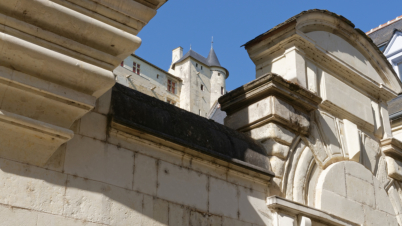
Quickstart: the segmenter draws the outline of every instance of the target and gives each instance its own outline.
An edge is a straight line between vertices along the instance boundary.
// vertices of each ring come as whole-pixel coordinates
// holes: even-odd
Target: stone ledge
[[[301,216],[307,217],[317,221],[323,222],[327,225],[342,226],[360,226],[359,224],[355,223],[349,221],[325,212],[324,211],[307,206],[276,196],[272,196],[267,198],[267,204],[268,208],[276,212],[285,212],[290,213]]]
[[[387,156],[394,158],[398,160],[402,161],[402,143],[400,140],[390,137],[392,138],[388,138],[381,140],[380,144],[382,152]]]
[[[0,157],[11,159],[16,161],[39,166],[43,166],[57,149],[61,145],[69,140],[73,137],[74,133],[70,130],[59,127],[46,123],[1,110],[0,113],[0,124],[2,128],[0,132],[0,143],[2,144],[0,148]]]
[[[221,105],[222,110],[227,112],[229,114],[237,111],[256,102],[269,96],[275,96],[284,100],[290,104],[308,112],[317,109],[318,104],[320,104],[322,100],[320,97],[299,85],[293,83],[286,80],[279,75],[272,73],[268,73],[222,96],[218,100]]]

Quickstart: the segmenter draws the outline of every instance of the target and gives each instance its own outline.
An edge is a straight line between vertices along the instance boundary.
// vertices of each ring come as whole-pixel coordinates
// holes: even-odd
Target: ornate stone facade
[[[224,126],[114,82],[112,70],[140,44],[140,39],[134,35],[155,15],[157,8],[165,1],[97,0],[50,0],[22,1],[0,1],[3,46],[1,66],[1,122],[4,128],[0,134],[0,216],[2,225],[128,225],[277,226],[402,225],[401,181],[402,143],[392,137],[386,103],[402,91],[401,83],[385,58],[368,37],[343,17],[327,11],[313,10],[301,13],[247,43],[245,47],[256,66],[256,79],[219,98],[220,106],[227,114]]]

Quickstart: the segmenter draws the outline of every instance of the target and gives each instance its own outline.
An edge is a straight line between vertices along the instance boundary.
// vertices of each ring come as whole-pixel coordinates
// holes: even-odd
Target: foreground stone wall
[[[98,100],[97,107],[75,123],[72,128],[75,133],[74,138],[56,151],[44,168],[0,158],[0,176],[3,182],[0,186],[0,215],[7,216],[2,225],[170,225],[178,226],[184,225],[271,225],[270,212],[266,207],[267,181],[248,176],[213,163],[155,143],[114,130],[107,132],[107,120],[110,103],[110,91]]]

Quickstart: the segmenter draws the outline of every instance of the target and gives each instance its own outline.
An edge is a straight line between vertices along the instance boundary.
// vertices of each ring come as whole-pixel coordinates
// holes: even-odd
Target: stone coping
[[[330,225],[343,226],[360,226],[360,225],[341,218],[318,209],[314,208],[295,202],[276,196],[272,196],[267,198],[267,205],[269,209],[279,212],[283,211],[307,217],[317,221],[318,220],[325,223]]]
[[[220,97],[218,101],[221,105],[221,109],[229,114],[241,109],[269,96],[273,95],[280,98],[293,106],[299,107],[307,112],[317,109],[322,100],[320,97],[297,84],[293,83],[274,73],[268,73],[240,87]]]
[[[402,142],[399,140],[395,138],[391,137],[392,138],[386,138],[381,140],[380,143],[382,151],[385,155],[395,158],[397,160],[402,161]]]
[[[269,162],[266,151],[261,144],[250,137],[242,133],[229,128],[225,126],[174,106],[147,95],[126,87],[117,83],[112,90],[110,124],[113,128],[126,130],[131,129],[133,133],[140,131],[144,134],[148,134],[167,141],[238,166],[244,167],[270,177],[275,176],[270,170]]]

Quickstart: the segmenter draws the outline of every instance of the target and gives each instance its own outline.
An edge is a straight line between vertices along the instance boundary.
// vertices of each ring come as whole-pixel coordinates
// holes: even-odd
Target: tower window
[[[159,74],[157,74],[157,79],[159,79]]]
[[[198,67],[198,63],[196,63],[196,67]]]
[[[201,66],[201,71],[203,68],[203,66]]]
[[[135,62],[133,62],[133,72],[137,74],[138,75],[140,75],[140,64],[138,64]]]
[[[204,85],[201,84],[201,91],[205,90],[204,89]]]
[[[175,82],[171,81],[173,80],[168,79],[168,91],[174,94],[175,94]]]
[[[221,92],[222,96],[224,93],[224,89],[225,88],[221,87]]]
[[[220,73],[218,73],[218,76],[220,76]]]

